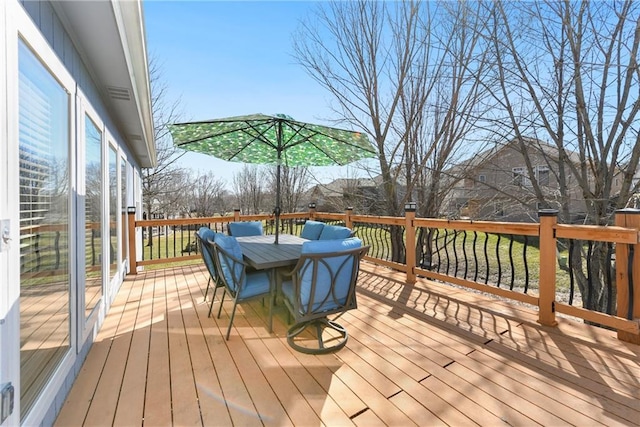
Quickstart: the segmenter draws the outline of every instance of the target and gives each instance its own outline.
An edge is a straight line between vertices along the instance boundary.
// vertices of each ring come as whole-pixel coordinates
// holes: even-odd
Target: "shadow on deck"
[[[229,342],[224,340],[229,314],[226,304],[220,319],[207,317],[208,306],[203,297],[207,281],[206,270],[198,265],[145,272],[126,280],[57,419],[56,425],[367,425],[637,425],[640,418],[640,346],[617,341],[615,333],[561,318],[557,329],[538,325],[533,310],[425,280],[408,287],[395,272],[363,262],[358,291],[358,309],[348,312],[340,320],[351,336],[345,348],[336,353],[322,356],[299,354],[286,343],[287,315],[284,306],[277,306],[272,335],[267,332],[265,308],[258,302],[239,306]]]

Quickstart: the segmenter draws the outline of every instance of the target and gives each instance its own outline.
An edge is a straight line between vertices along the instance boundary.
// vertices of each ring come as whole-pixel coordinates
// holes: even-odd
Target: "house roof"
[[[449,173],[455,173],[455,171],[464,170],[469,170],[481,165],[494,157],[499,153],[517,143],[517,139],[512,139],[505,143],[497,143],[487,150],[475,154],[470,158],[457,164],[448,170]],[[542,141],[538,139],[523,137],[524,141],[529,147],[533,147],[539,150],[547,156],[551,158],[557,158],[559,151],[556,146]],[[577,164],[581,161],[577,153],[565,148],[565,151],[571,161]]]
[[[371,179],[359,178],[352,179],[344,178],[340,178],[326,184],[316,184],[310,191],[310,193],[318,193],[324,197],[342,197],[346,188],[371,187],[378,185]]]
[[[151,94],[147,56],[144,20],[141,1],[109,1],[53,1],[52,4],[66,28],[95,82],[109,111],[127,144],[142,167],[153,167],[156,162],[156,154],[151,102]]]

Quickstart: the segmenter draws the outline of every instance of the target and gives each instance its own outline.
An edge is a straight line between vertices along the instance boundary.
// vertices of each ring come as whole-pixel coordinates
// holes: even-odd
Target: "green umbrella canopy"
[[[272,116],[260,114],[253,114],[199,122],[181,123],[168,126],[173,138],[174,145],[192,151],[207,154],[224,160],[260,164],[277,164],[276,178],[275,243],[278,244],[280,208],[280,174],[281,164],[291,167],[302,166],[319,166],[344,165],[364,158],[375,157],[376,151],[366,135],[358,132],[296,121],[290,117],[282,114]]]
[[[260,164],[278,164],[279,157],[282,164],[289,166],[319,166],[344,165],[365,158],[376,157],[376,151],[366,135],[359,132],[297,121],[286,115],[273,115],[253,114],[253,115],[230,117],[205,121],[168,125],[175,145],[181,148],[210,155],[224,160]]]

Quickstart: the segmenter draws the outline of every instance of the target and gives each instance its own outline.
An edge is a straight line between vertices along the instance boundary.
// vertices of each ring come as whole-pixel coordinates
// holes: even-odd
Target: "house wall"
[[[475,219],[526,222],[537,220],[537,212],[541,208],[538,204],[524,159],[520,151],[509,145],[464,173],[467,178],[460,180],[451,192],[447,209],[450,215],[468,217]],[[550,208],[560,209],[559,186],[557,175],[557,166],[551,158],[538,150],[530,148],[529,154],[534,170],[549,168],[548,181],[544,183],[538,180],[546,201],[550,204]],[[586,211],[585,203],[580,189],[574,177],[569,174],[568,179],[570,197],[569,210],[578,216]],[[524,175],[518,179],[514,178],[514,168],[522,168]],[[537,173],[543,174],[542,170]]]
[[[127,206],[141,206],[140,167],[120,131],[118,124],[110,114],[87,65],[66,28],[64,20],[56,12],[56,8],[48,1],[4,0],[0,6],[0,84],[0,98],[6,101],[0,109],[0,132],[2,139],[0,158],[4,170],[0,170],[0,203],[9,207],[0,209],[0,219],[11,219],[11,235],[18,241],[20,216],[18,204],[18,166],[13,164],[18,157],[18,81],[17,34],[21,34],[35,53],[47,67],[51,64],[51,74],[55,77],[55,70],[64,69],[74,84],[66,85],[72,104],[70,130],[71,156],[77,162],[70,167],[70,186],[76,186],[78,170],[83,167],[82,128],[86,113],[98,121],[103,136],[102,143],[106,154],[110,144],[116,150],[117,172],[117,209],[121,210]],[[110,270],[108,265],[102,268],[106,274],[101,299],[90,316],[85,314],[84,289],[76,288],[83,280],[84,269],[78,268],[72,274],[70,284],[70,348],[62,358],[28,413],[21,413],[20,396],[20,348],[20,245],[16,243],[0,254],[0,366],[0,384],[11,382],[15,388],[15,411],[1,425],[52,425],[83,363],[114,297],[122,283],[128,263],[120,258],[123,245],[118,247],[116,271]],[[78,248],[85,236],[75,237],[69,236],[70,251]],[[83,206],[83,196],[78,196],[71,206]],[[109,235],[109,221],[105,221],[101,233]],[[119,218],[117,235],[121,240],[123,225]],[[108,181],[109,173],[103,164],[103,182]],[[121,193],[123,181],[127,183],[124,201]],[[103,210],[108,213],[108,199],[102,202]],[[78,258],[76,253],[70,253],[68,258]],[[122,167],[122,160],[126,161],[126,171]],[[103,249],[100,256],[105,257]]]

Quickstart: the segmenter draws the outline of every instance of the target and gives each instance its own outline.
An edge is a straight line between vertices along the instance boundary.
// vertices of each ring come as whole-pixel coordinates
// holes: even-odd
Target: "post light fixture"
[[[127,213],[131,214],[135,214],[136,210],[136,207],[134,206],[128,206],[126,209]]]
[[[407,211],[415,212],[417,208],[417,203],[413,201],[407,201],[404,206],[404,210]]]
[[[316,203],[311,202],[311,203],[308,204],[309,209],[315,209],[316,207]]]

